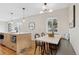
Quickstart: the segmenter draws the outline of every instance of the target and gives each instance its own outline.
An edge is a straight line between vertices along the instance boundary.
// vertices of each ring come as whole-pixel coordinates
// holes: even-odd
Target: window
[[[49,18],[47,22],[47,31],[48,33],[57,32],[57,26],[58,28],[57,24],[58,26],[57,20],[53,18]]]

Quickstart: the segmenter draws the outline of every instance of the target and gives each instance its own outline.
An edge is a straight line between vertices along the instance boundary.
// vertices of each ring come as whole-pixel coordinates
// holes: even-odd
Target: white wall
[[[9,23],[1,21],[0,22],[0,32],[7,32],[8,30],[8,25],[7,24]]]
[[[79,4],[76,4],[76,27],[69,30],[70,34],[70,41],[77,55],[78,54],[79,56]],[[72,11],[71,9],[70,11]],[[72,19],[72,18],[71,17],[71,19]]]
[[[68,20],[69,22],[68,17],[68,8],[64,8],[62,9],[56,10],[51,13],[47,14],[41,14],[28,17],[27,17],[26,21],[23,25],[19,26],[21,27],[21,32],[29,32],[28,24],[30,21],[34,21],[35,23],[35,29],[34,33],[37,33],[46,32],[46,22],[48,18],[53,17],[57,19],[58,21],[58,32],[63,32],[61,33],[68,32],[69,27]]]

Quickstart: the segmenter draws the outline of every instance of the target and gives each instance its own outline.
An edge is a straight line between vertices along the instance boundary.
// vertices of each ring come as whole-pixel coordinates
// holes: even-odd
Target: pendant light
[[[10,15],[11,13],[11,22],[9,23],[13,24],[13,20],[12,17],[13,19],[13,14],[15,13],[11,12]]]
[[[48,9],[47,3],[44,3],[42,7],[42,11],[41,9],[40,13],[46,13],[54,11],[52,9]]]
[[[22,22],[25,22],[25,8],[22,8],[23,12]]]

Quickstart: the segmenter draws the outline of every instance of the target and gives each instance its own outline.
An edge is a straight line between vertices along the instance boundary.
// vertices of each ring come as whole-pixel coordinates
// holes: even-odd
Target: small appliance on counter
[[[0,34],[0,44],[2,42],[4,38],[4,34]]]
[[[14,35],[11,36],[11,41],[14,43],[16,43],[16,36]]]

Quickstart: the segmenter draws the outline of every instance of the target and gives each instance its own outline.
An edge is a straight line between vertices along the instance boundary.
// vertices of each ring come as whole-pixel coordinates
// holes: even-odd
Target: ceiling
[[[26,18],[28,16],[39,14],[40,10],[41,12],[41,8],[43,4],[44,3],[0,3],[0,21],[9,21],[9,20],[21,18],[23,14],[23,12],[22,8],[26,8],[25,10],[25,14]],[[65,3],[49,3],[47,4],[49,9],[53,9],[54,10],[64,8],[69,6],[71,4]],[[15,14],[12,15],[9,13],[13,12]]]

